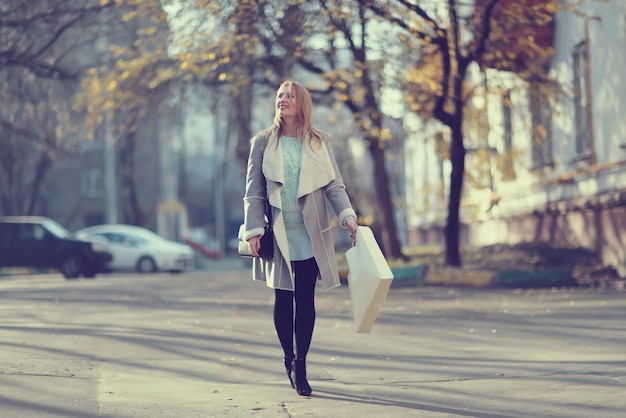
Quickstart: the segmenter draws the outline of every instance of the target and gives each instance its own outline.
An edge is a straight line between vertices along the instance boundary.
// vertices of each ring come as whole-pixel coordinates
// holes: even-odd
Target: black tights
[[[300,261],[294,261],[292,265],[295,273],[294,283],[295,291],[275,289],[274,321],[279,340],[286,358],[294,358],[294,332],[297,358],[305,359],[310,347],[315,321],[315,310],[314,299],[316,282],[319,269],[314,258]],[[294,314],[294,298],[295,300],[295,317]]]

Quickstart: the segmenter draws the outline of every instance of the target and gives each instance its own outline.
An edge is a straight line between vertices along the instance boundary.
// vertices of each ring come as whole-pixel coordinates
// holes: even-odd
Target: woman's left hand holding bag
[[[251,254],[255,257],[259,257],[260,241],[260,235],[252,237],[248,240],[249,247],[250,245],[250,250]]]

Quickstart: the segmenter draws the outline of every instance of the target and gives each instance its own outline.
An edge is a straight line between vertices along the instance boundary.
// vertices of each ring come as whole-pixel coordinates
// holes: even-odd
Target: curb
[[[492,285],[502,287],[513,287],[517,288],[534,287],[567,287],[576,286],[576,282],[573,273],[573,267],[558,267],[554,268],[549,268],[534,270],[507,270],[499,272],[494,276]]]
[[[394,277],[391,283],[390,287],[394,288],[397,287],[409,287],[424,286],[429,269],[429,266],[425,264],[420,264],[418,265],[394,266],[389,266],[392,272]],[[347,267],[340,264],[339,269],[340,282],[344,285],[348,283],[347,277],[349,272]]]
[[[442,267],[436,269],[428,274],[424,283],[431,285],[442,285],[486,287],[523,288],[568,287],[577,285],[573,273],[573,267],[560,267],[531,270],[523,270],[519,269],[498,271],[480,270],[472,270],[460,268],[448,267]]]
[[[429,272],[426,278],[425,283],[429,285],[446,285],[463,286],[486,287],[491,286],[495,272],[491,271],[475,270],[469,270],[461,268],[449,267],[440,267]]]
[[[0,277],[16,276],[38,274],[47,274],[52,273],[52,269],[42,268],[34,268],[12,267],[6,268],[0,268]]]
[[[394,277],[393,281],[391,283],[391,287],[400,287],[423,286],[427,277],[429,268],[427,264],[422,264],[418,265],[414,265],[390,267]]]

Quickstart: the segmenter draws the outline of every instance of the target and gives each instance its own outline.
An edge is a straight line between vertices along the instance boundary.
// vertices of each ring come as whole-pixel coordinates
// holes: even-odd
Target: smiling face
[[[312,99],[310,94],[306,88],[294,81],[289,80],[284,82],[278,89],[276,94],[275,107],[274,126],[278,129],[279,133],[288,136],[310,137],[312,133],[315,137],[319,137],[312,125]]]
[[[283,120],[290,119],[295,119],[298,113],[297,100],[296,96],[295,91],[291,84],[283,84],[277,92],[276,99],[276,107],[277,113],[281,116]]]

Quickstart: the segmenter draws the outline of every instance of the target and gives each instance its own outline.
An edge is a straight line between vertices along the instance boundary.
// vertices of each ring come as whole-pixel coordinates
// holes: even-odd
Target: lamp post
[[[104,116],[104,145],[103,149],[104,169],[105,213],[106,222],[112,224],[117,222],[117,215],[118,211],[117,198],[116,166],[115,145],[111,125],[111,111],[107,109]],[[110,68],[110,55],[108,51],[108,41],[106,11],[103,9],[100,13],[99,23],[100,41],[100,52],[104,60],[107,69]]]

